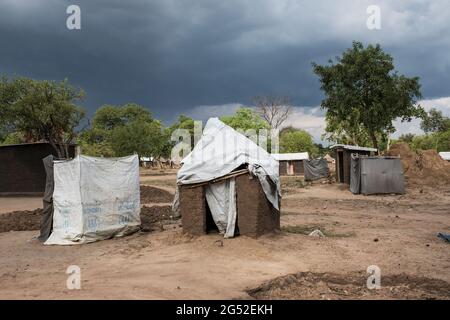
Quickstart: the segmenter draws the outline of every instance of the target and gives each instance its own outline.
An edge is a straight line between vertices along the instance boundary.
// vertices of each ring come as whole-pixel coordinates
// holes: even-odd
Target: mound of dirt
[[[26,231],[39,230],[40,228],[43,211],[40,208],[32,211],[16,211],[8,213],[0,214],[0,232],[19,231]],[[141,209],[141,225],[143,229],[154,230],[156,227],[161,225],[164,221],[175,220],[172,215],[172,211],[171,206],[143,206]]]
[[[173,201],[174,195],[168,191],[150,186],[140,186],[140,198],[141,204],[152,203],[170,203]]]
[[[355,273],[343,275],[324,273],[318,273],[304,272],[276,278],[267,282],[253,289],[246,291],[249,295],[257,299],[281,299],[285,300],[316,299],[331,299],[335,300],[346,299],[439,299],[449,299],[450,283],[438,279],[434,279],[403,274],[382,276],[380,289],[368,290],[367,283],[368,274],[362,273]]]
[[[398,143],[393,145],[387,153],[388,156],[400,156],[403,166],[406,179],[411,184],[424,185],[429,186],[442,185],[450,183],[450,163],[442,159],[435,150],[416,151],[416,152],[412,151],[406,143]]]
[[[23,231],[36,230],[40,229],[41,221],[43,212],[41,208],[31,211],[16,211],[8,213],[0,214],[0,232],[17,231]]]
[[[157,227],[161,227],[164,221],[174,220],[172,211],[171,206],[153,206],[149,207],[144,205],[141,209],[140,219],[141,217],[141,225],[142,229],[146,229],[151,230],[155,229]]]

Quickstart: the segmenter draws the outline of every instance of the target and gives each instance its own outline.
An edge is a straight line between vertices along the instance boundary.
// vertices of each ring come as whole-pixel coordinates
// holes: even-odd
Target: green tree
[[[153,156],[157,158],[161,157],[164,150],[164,146],[168,138],[164,134],[161,124],[157,121],[150,122],[142,120],[137,120],[128,123],[127,125],[120,125],[112,130],[111,139],[111,146],[117,156],[125,156],[136,152],[139,156]]]
[[[347,120],[340,121],[337,117],[333,117],[331,113],[327,113],[326,118],[326,123],[325,132],[322,136],[322,138],[334,143],[343,144],[363,146],[370,145],[371,141],[367,132],[364,127],[359,124],[356,120],[355,114],[349,115]]]
[[[414,137],[410,144],[411,148],[414,150],[426,150],[433,149],[438,152],[445,151],[450,151],[450,130],[441,132],[435,132],[428,134],[417,136]]]
[[[270,125],[264,120],[260,116],[256,111],[250,108],[239,108],[234,115],[230,116],[224,116],[220,118],[221,121],[233,128],[244,135],[264,149],[270,152],[270,148],[272,141],[270,135]],[[259,139],[262,135],[260,130],[266,130],[267,138],[264,142]]]
[[[323,144],[319,143],[314,143],[318,151],[317,154],[313,154],[313,156],[318,156],[322,157],[331,152],[329,147],[324,147]]]
[[[405,133],[407,134],[403,134],[399,137],[399,141],[404,142],[410,144],[411,144],[415,136],[414,134],[410,133]]]
[[[194,120],[191,118],[187,116],[183,115],[179,115],[178,120],[169,127],[166,130],[171,134],[174,130],[179,129],[184,129],[189,130],[189,134],[190,133],[192,137],[194,134]]]
[[[449,130],[450,130],[450,118],[448,117],[443,116],[442,112],[434,108],[432,108],[429,112],[425,114],[421,123],[421,128],[425,133],[436,132],[443,132]]]
[[[221,121],[233,128],[237,130],[247,131],[248,130],[254,130],[257,132],[262,129],[270,130],[269,124],[260,117],[253,109],[249,108],[239,108],[234,115],[230,116],[224,116],[220,118]]]
[[[433,136],[434,135],[428,134],[430,135],[425,135],[415,136],[412,141],[411,144],[411,148],[414,150],[424,150],[435,149],[435,140]]]
[[[21,144],[25,142],[24,136],[21,133],[17,132],[13,132],[7,135],[6,135],[2,143],[1,141],[0,145],[8,145]]]
[[[437,139],[436,148],[437,152],[442,152],[449,151],[450,149],[450,128],[449,130],[442,132],[435,133],[438,135]]]
[[[193,119],[187,116],[183,115],[179,115],[178,120],[169,127],[168,126],[165,130],[166,134],[168,137],[168,141],[164,152],[165,156],[169,155],[173,146],[178,142],[176,141],[171,141],[171,137],[173,132],[178,129],[181,129],[188,130],[191,138],[191,149],[193,149],[195,143],[194,138],[194,128],[195,124]]]
[[[83,153],[98,156],[123,156],[131,154],[135,152],[140,156],[153,156],[157,158],[164,155],[164,144],[167,144],[168,138],[161,123],[153,118],[150,112],[145,107],[132,103],[120,106],[104,105],[95,112],[92,123],[92,127],[84,132],[79,141],[82,147]]]
[[[416,105],[417,100],[421,97],[419,78],[415,77],[409,78],[399,74],[394,69],[393,58],[382,50],[380,45],[364,47],[361,42],[353,42],[353,46],[344,52],[341,57],[337,57],[335,63],[329,59],[329,65],[320,65],[313,63],[314,73],[320,77],[321,87],[325,94],[325,98],[320,105],[327,111],[327,120],[333,119],[336,123],[345,123],[345,129],[356,127],[362,127],[367,133],[374,147],[379,149],[379,134],[395,131],[392,122],[399,117],[402,121],[411,121],[413,117],[423,117],[424,111],[420,105]]]
[[[299,129],[297,129],[292,126],[288,126],[283,128],[279,131],[279,135],[281,136],[286,133],[290,132],[294,132],[298,130]]]
[[[60,158],[69,158],[68,145],[73,142],[78,133],[76,129],[84,117],[84,110],[76,105],[75,102],[81,100],[84,96],[84,92],[70,85],[67,80],[59,82],[51,81],[42,81],[25,78],[14,78],[10,80],[3,76],[0,82],[0,113],[3,120],[8,122],[11,129],[19,134],[23,135],[27,142],[45,141],[50,143],[57,153]]]
[[[317,156],[319,152],[319,149],[313,142],[312,136],[307,132],[305,130],[297,129],[298,130],[285,132],[280,135],[280,152],[285,153],[308,152],[312,158],[313,157]]]

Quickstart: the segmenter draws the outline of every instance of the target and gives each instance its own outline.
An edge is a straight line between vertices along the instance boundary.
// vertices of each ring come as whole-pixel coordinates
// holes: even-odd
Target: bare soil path
[[[408,189],[408,194],[401,196],[355,196],[338,185],[318,185],[288,188],[282,201],[282,232],[255,239],[244,237],[225,239],[215,233],[195,238],[184,235],[179,221],[166,221],[162,227],[150,232],[140,232],[128,237],[72,247],[43,246],[30,238],[37,235],[38,231],[0,232],[0,299],[30,298],[35,299],[141,299],[221,299],[242,298],[363,299],[450,298],[446,285],[450,282],[450,246],[435,235],[439,232],[450,232],[450,188],[432,189]],[[371,265],[379,265],[385,284],[383,290],[374,292],[366,290],[366,268]],[[77,265],[81,267],[82,290],[67,290],[65,269],[70,265]],[[317,238],[306,235],[311,229],[319,228],[326,234],[326,238]],[[164,181],[174,181],[174,175],[155,177],[155,188]],[[143,176],[143,184],[152,185],[150,180]],[[414,282],[422,285],[414,287]]]

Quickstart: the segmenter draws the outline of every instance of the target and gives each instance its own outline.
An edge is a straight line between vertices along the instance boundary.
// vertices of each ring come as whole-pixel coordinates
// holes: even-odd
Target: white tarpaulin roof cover
[[[450,152],[439,152],[439,154],[443,160],[450,161]]]
[[[271,154],[271,156],[275,159],[279,161],[288,161],[305,160],[309,160],[309,156],[308,152],[303,152],[299,153],[287,153],[275,154]]]
[[[139,163],[137,154],[129,157],[107,159],[83,156],[78,156],[74,159],[69,161],[54,161],[54,190],[53,197],[54,209],[52,233],[45,243],[47,245],[65,245],[86,243],[118,236],[122,236],[137,230],[140,225],[140,199],[139,176]]]
[[[222,122],[217,118],[210,118],[207,123],[204,129],[201,137],[190,154],[185,157],[182,162],[183,164],[177,175],[177,182],[180,184],[192,184],[210,181],[228,174],[243,164],[248,164],[251,172],[258,177],[267,198],[272,204],[275,209],[279,210],[278,202],[280,195],[279,167],[278,163],[269,153],[242,134],[236,131]]]

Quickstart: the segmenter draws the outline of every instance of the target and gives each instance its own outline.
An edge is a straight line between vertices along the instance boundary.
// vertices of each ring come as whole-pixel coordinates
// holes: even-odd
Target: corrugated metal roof
[[[275,154],[271,154],[271,156],[275,159],[279,161],[284,161],[303,160],[307,160],[309,159],[309,155],[308,152],[303,152],[301,153],[287,153]]]
[[[376,152],[378,150],[374,148],[372,148],[364,147],[348,145],[340,144],[336,144],[331,147],[331,149],[340,148],[346,149],[347,150],[364,151]]]
[[[443,159],[447,161],[450,161],[450,152],[439,152],[439,154],[441,157]]]

